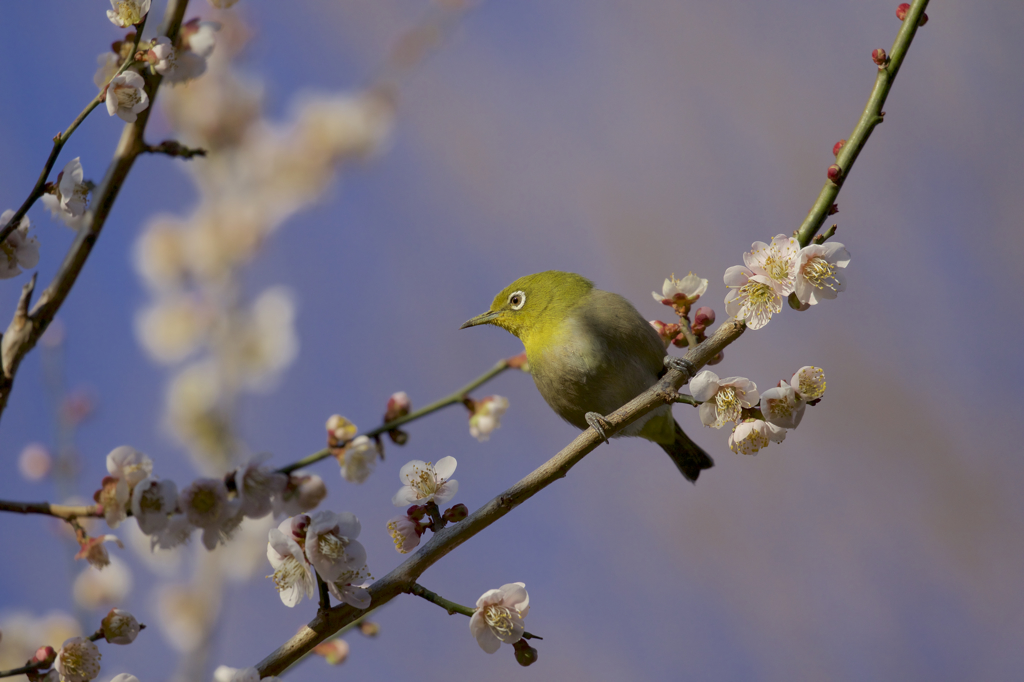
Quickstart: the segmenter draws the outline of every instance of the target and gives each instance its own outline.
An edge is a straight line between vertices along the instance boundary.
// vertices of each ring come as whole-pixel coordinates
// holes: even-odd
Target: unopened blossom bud
[[[488,440],[492,432],[500,426],[501,417],[509,407],[509,399],[496,395],[484,398],[475,404],[474,411],[469,420],[469,429],[471,435],[481,442]]]
[[[411,409],[411,402],[408,396],[405,392],[396,392],[389,397],[384,418],[385,423],[393,421],[408,414]]]
[[[718,364],[722,362],[724,358],[724,351],[720,351],[717,355],[706,363],[708,365],[714,365]]]
[[[714,310],[712,308],[705,306],[701,306],[695,312],[694,323],[706,327],[714,323],[716,318]]]
[[[131,644],[136,638],[141,630],[141,626],[130,612],[118,609],[112,609],[101,621],[103,635],[108,643],[123,645]]]
[[[919,21],[919,26],[923,26],[928,22],[929,18],[927,14],[926,13],[922,13],[922,15]]]
[[[837,214],[839,212],[838,205],[838,204],[833,203],[830,207],[827,214],[829,216]]]
[[[835,143],[832,151],[833,155],[837,156],[846,143],[846,139],[842,139]]]
[[[391,429],[387,434],[391,441],[398,445],[405,445],[408,441],[409,437],[408,433],[399,429]]]
[[[910,3],[902,3],[897,7],[896,14],[897,18],[901,21],[904,21],[910,8]]]
[[[305,514],[301,514],[291,518],[291,532],[293,537],[297,540],[305,541],[307,533],[311,520],[309,516]]]
[[[888,62],[888,57],[885,50],[881,48],[876,48],[872,53],[872,59],[874,63],[880,67],[884,67]]]
[[[505,360],[508,366],[513,369],[520,369],[526,372],[530,371],[526,353],[524,352]]]
[[[358,626],[360,633],[369,638],[375,637],[380,633],[380,626],[378,623],[367,621],[361,621]]]
[[[522,667],[528,667],[537,661],[538,657],[538,651],[527,643],[525,639],[521,639],[514,644],[514,652],[516,660]]]
[[[317,655],[322,656],[329,665],[337,665],[345,661],[348,657],[350,648],[347,642],[343,639],[339,637],[320,643],[313,648],[312,652]]]
[[[35,482],[44,479],[49,473],[52,466],[52,458],[46,447],[38,443],[29,443],[22,451],[19,457],[18,464],[19,471],[26,480]]]
[[[32,664],[41,664],[40,667],[47,667],[53,664],[56,657],[57,653],[52,646],[43,646],[38,648],[29,663]]]
[[[679,323],[667,323],[657,320],[651,320],[650,324],[660,336],[662,341],[666,348],[677,338],[681,330]]]
[[[358,430],[354,424],[341,415],[336,414],[327,419],[326,427],[328,434],[328,440],[331,447],[337,447],[354,438]]]
[[[838,164],[833,164],[828,167],[827,171],[827,175],[828,179],[834,183],[838,184],[842,177],[843,173],[842,169]]]
[[[423,519],[427,512],[425,505],[411,505],[407,511],[407,515],[411,518],[417,520]]]
[[[466,518],[469,514],[468,509],[464,504],[460,503],[448,509],[442,514],[442,518],[450,522],[458,522]]]

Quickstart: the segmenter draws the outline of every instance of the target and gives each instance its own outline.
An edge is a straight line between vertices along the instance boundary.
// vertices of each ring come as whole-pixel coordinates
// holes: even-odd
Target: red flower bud
[[[467,506],[460,503],[448,509],[443,513],[442,518],[450,522],[458,522],[466,518],[469,514]]]
[[[872,53],[872,59],[874,63],[880,67],[884,67],[888,62],[888,57],[885,50],[881,48],[876,48]]]
[[[842,168],[836,164],[832,164],[827,170],[827,175],[828,179],[834,183],[838,184],[843,174]]]
[[[411,505],[407,511],[407,515],[411,518],[418,521],[423,518],[426,514],[426,510],[424,506],[418,505]]]
[[[703,326],[705,328],[715,322],[715,313],[713,309],[706,306],[702,306],[695,311],[694,324]]]
[[[52,665],[56,657],[56,652],[52,646],[43,646],[38,648],[30,662],[31,664],[44,663],[44,667]]]
[[[718,364],[723,361],[724,357],[724,351],[720,351],[717,355],[706,363],[708,365],[714,365]]]
[[[919,21],[919,26],[923,26],[928,22],[929,18],[927,14],[926,13],[922,13],[922,15]]]
[[[846,139],[840,139],[834,146],[832,152],[834,156],[837,156],[842,148],[846,145]]]
[[[905,20],[907,14],[910,8],[910,3],[902,3],[897,7],[896,14],[897,18],[901,21]]]

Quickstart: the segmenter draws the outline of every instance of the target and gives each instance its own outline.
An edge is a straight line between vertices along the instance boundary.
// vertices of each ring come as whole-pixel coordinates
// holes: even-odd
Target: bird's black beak
[[[460,329],[463,329],[483,324],[487,324],[491,322],[500,315],[501,311],[489,311],[487,312],[472,318],[461,325]]]

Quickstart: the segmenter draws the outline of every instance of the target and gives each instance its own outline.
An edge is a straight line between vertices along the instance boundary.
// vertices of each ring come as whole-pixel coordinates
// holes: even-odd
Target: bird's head
[[[580,275],[557,271],[546,271],[519,278],[496,295],[488,311],[465,322],[461,328],[490,324],[503,328],[523,340],[534,333],[552,331],[565,317],[593,288],[593,283]]]

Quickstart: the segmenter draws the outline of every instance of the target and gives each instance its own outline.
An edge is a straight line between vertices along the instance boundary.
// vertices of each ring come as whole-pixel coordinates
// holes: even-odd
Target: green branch
[[[361,434],[371,438],[385,433],[451,405],[463,403],[468,394],[504,371],[511,368],[519,368],[523,365],[518,355],[512,358],[504,359],[495,364],[492,368],[461,388],[443,398],[404,416],[383,424],[368,432]],[[334,451],[330,448],[326,448],[293,463],[280,468],[276,471],[286,474],[329,457]]]
[[[840,150],[836,158],[836,165],[840,168],[838,178],[827,180],[818,197],[796,234],[801,247],[808,245],[817,233],[828,216],[843,183],[848,176],[857,158],[875,127],[884,120],[883,106],[918,28],[918,22],[930,0],[915,0],[912,5],[895,40],[887,64],[879,67],[875,83],[866,105],[853,131]]]

